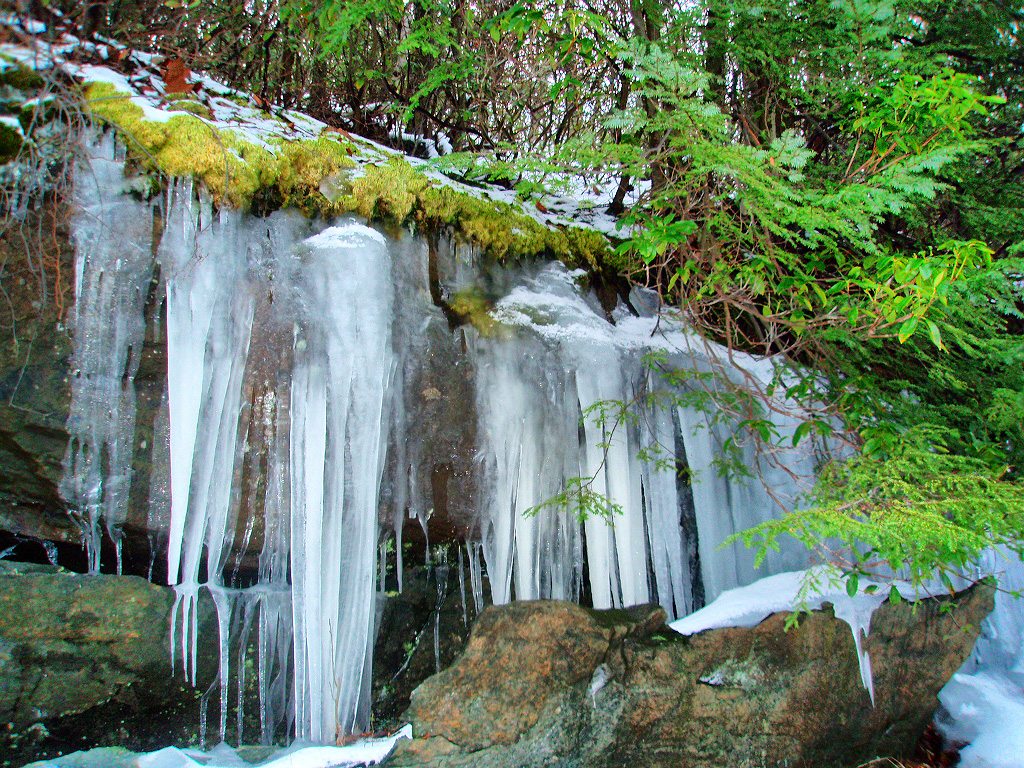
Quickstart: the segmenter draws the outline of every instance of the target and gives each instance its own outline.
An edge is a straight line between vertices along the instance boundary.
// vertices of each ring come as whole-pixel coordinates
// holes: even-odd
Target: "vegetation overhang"
[[[514,192],[496,187],[462,184],[432,169],[428,161],[406,155],[291,110],[278,109],[189,70],[181,63],[126,50],[89,44],[70,38],[64,44],[48,47],[44,56],[16,45],[0,45],[6,91],[14,93],[22,82],[35,84],[22,90],[22,103],[10,96],[8,120],[20,119],[23,130],[7,130],[10,144],[28,136],[35,119],[25,105],[37,98],[41,65],[75,82],[65,95],[81,95],[83,117],[116,132],[127,151],[126,173],[139,179],[132,187],[144,195],[156,194],[173,178],[190,177],[203,185],[217,204],[264,215],[281,208],[294,207],[311,216],[334,217],[349,213],[393,227],[412,226],[423,232],[444,231],[471,243],[499,262],[555,257],[568,265],[608,274],[620,271],[607,235],[609,221],[596,228],[516,198]]]

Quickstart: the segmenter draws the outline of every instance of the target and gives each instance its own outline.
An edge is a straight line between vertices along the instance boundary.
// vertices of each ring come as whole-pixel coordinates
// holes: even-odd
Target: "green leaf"
[[[918,322],[918,317],[914,316],[903,322],[898,333],[898,339],[901,344],[906,342],[915,332]]]
[[[846,592],[850,597],[854,597],[858,593],[859,583],[859,575],[855,572],[847,576],[846,585]]]

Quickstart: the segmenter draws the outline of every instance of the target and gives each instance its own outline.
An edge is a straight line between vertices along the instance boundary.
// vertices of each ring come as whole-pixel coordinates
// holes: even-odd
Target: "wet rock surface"
[[[76,575],[51,566],[0,562],[0,718],[8,725],[0,738],[0,765],[16,765],[84,748],[115,745],[141,751],[176,744],[184,746],[197,739],[199,693],[184,680],[180,672],[172,673],[168,626],[175,593],[132,576]],[[200,681],[210,682],[216,662],[215,648],[201,648]],[[209,606],[203,607],[204,619],[211,622]]]
[[[0,233],[0,257],[5,302],[0,310],[0,531],[10,531],[31,539],[76,543],[80,535],[57,491],[68,441],[65,425],[70,407],[69,365],[71,354],[71,337],[62,324],[63,316],[74,296],[68,276],[73,273],[72,252],[64,222],[46,214],[28,221],[23,227],[5,227]]]
[[[874,672],[875,706],[862,685],[851,629],[827,608],[804,616],[797,627],[785,632],[786,614],[775,614],[754,628],[713,630],[686,638],[664,627],[661,609],[651,605],[626,612],[591,611],[569,603],[538,601],[486,609],[475,625],[465,652],[454,665],[416,689],[407,715],[418,738],[400,743],[386,763],[390,767],[509,766],[712,768],[722,766],[853,767],[880,755],[909,755],[937,705],[936,692],[958,668],[975,642],[980,621],[992,608],[992,590],[982,584],[952,598],[882,606],[874,615],[867,644]]]
[[[407,570],[403,579],[403,592],[389,592],[383,603],[373,658],[372,709],[374,730],[392,730],[402,722],[401,716],[409,704],[413,690],[425,680],[453,663],[465,647],[476,612],[467,568],[460,579],[458,565],[431,568],[419,567]]]

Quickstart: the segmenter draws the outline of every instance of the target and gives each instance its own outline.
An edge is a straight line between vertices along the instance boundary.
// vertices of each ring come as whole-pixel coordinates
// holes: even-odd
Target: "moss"
[[[472,242],[497,261],[539,257],[557,258],[571,266],[592,269],[618,269],[603,235],[583,228],[545,226],[508,203],[479,198],[433,182],[398,155],[382,163],[363,164],[361,175],[349,181],[345,173],[356,166],[351,157],[355,145],[336,134],[326,133],[314,140],[296,141],[280,140],[272,150],[245,140],[229,129],[219,129],[196,113],[207,109],[184,94],[174,100],[174,108],[183,110],[163,122],[146,121],[142,108],[108,83],[92,83],[85,89],[86,101],[92,113],[113,125],[123,136],[133,156],[148,170],[172,176],[190,176],[202,180],[217,202],[265,214],[280,207],[296,207],[308,215],[321,214],[328,217],[349,212],[397,226],[410,222],[430,231],[445,227]]]
[[[191,94],[167,94],[165,98],[170,102],[170,111],[183,111],[201,117],[213,120],[213,114],[209,107],[198,100]]]
[[[276,186],[282,205],[294,205],[308,212],[329,210],[332,206],[318,191],[317,187],[322,177],[355,166],[349,156],[350,149],[345,143],[329,137],[321,137],[313,141],[283,142],[277,154],[243,139],[230,130],[220,130],[205,120],[192,114],[174,114],[165,122],[145,121],[143,109],[107,83],[93,83],[86,88],[85,97],[92,113],[113,125],[122,134],[129,149],[145,168],[172,176],[193,176],[204,183],[218,204],[226,202],[234,207],[247,209],[260,191]]]
[[[364,175],[352,184],[352,193],[341,200],[344,208],[370,219],[384,219],[399,224],[410,218],[427,229],[450,228],[480,247],[490,256],[500,261],[544,256],[558,258],[570,265],[594,268],[607,264],[611,254],[606,239],[598,232],[575,227],[563,228],[545,226],[508,203],[478,198],[447,186],[435,185],[400,157],[393,157],[385,164],[364,166]]]
[[[12,60],[8,57],[3,57],[5,61],[14,64],[0,71],[0,85],[6,85],[18,90],[24,91],[37,90],[43,87],[45,82],[38,72]]]
[[[0,123],[0,164],[5,163],[16,157],[21,148],[23,143],[23,139],[19,131],[4,123]]]
[[[492,337],[498,334],[505,326],[498,322],[491,313],[492,306],[487,300],[474,290],[467,290],[456,293],[448,303],[448,307],[462,322],[471,324],[482,336]]]
[[[380,165],[369,164],[363,167],[363,175],[352,183],[352,194],[341,199],[348,210],[358,213],[368,219],[383,219],[395,223],[402,223],[412,214],[428,185],[428,181],[423,175],[416,172],[409,163],[398,156],[390,158],[386,164]]]
[[[334,213],[338,207],[335,202],[329,200],[320,191],[320,186],[325,179],[355,167],[356,163],[350,157],[353,149],[349,143],[330,135],[323,135],[314,140],[297,142],[282,142],[272,170],[277,186],[281,191],[284,205],[292,205],[303,210],[308,214],[313,212]]]

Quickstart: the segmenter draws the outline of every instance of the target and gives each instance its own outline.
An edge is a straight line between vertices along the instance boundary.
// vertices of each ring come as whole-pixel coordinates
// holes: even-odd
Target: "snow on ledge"
[[[382,761],[391,751],[399,739],[412,738],[412,725],[406,725],[392,736],[373,739],[362,739],[348,746],[294,746],[280,751],[267,760],[259,764],[259,768],[340,768],[376,764]],[[205,753],[194,749],[181,750],[171,747],[139,756],[137,762],[139,768],[237,768],[248,765],[228,745],[222,744]]]

